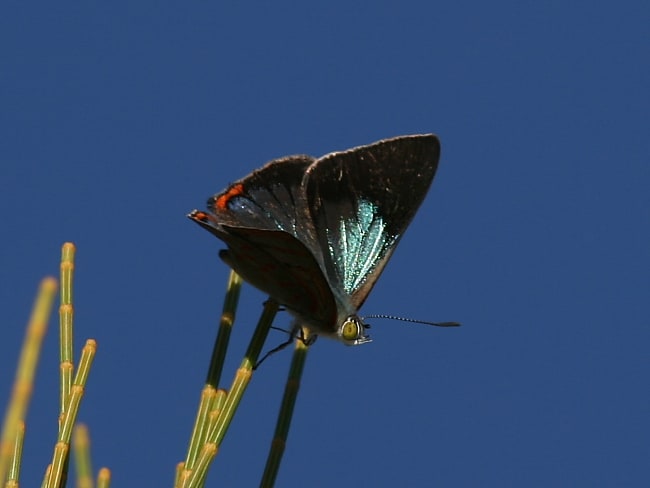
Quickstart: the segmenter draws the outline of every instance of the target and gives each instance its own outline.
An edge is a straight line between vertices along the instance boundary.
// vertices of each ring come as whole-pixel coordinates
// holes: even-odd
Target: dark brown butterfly
[[[220,251],[221,258],[248,282],[269,295],[291,312],[300,324],[316,334],[335,338],[351,346],[371,341],[358,311],[363,304],[429,189],[438,165],[440,145],[434,134],[395,137],[345,151],[331,153],[317,159],[303,155],[287,157],[270,162],[208,200],[208,211],[192,211],[188,216],[223,241],[229,249]]]

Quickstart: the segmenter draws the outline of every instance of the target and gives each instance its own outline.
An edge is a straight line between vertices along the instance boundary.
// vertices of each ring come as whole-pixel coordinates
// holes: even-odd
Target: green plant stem
[[[206,384],[211,385],[216,389],[218,389],[230,336],[235,319],[235,314],[239,299],[242,282],[242,278],[233,271],[231,271],[228,282],[220,324],[219,331],[216,339],[206,380]]]
[[[47,328],[57,288],[57,281],[50,277],[42,280],[37,295],[27,328],[25,338],[21,350],[13,388],[4,419],[0,436],[0,483],[4,483],[13,457],[17,430],[26,417],[31,396],[34,386],[34,378],[43,341]]]
[[[217,421],[214,431],[210,433],[208,442],[213,442],[219,447],[242,397],[244,392],[250,381],[253,371],[253,367],[256,363],[278,309],[278,303],[271,299],[264,304],[264,309],[254,333],[244,358],[239,368],[236,373],[232,386],[227,395],[225,403]]]
[[[281,461],[285,448],[292,417],[297,396],[300,386],[300,382],[308,350],[307,331],[303,329],[303,338],[297,338],[293,356],[277,421],[274,436],[260,485],[261,487],[265,488],[274,486]]]
[[[278,303],[270,298],[265,304],[264,309],[242,362],[236,373],[231,388],[228,392],[225,401],[213,428],[211,428],[196,460],[195,468],[187,479],[183,481],[183,486],[190,487],[202,486],[202,483],[205,479],[209,466],[216,455],[243,395],[252,377],[253,367],[256,363],[278,309]]]
[[[73,294],[73,284],[76,248],[71,242],[63,243],[62,250],[60,268],[60,279],[61,283],[60,294],[60,305],[59,309],[60,331],[60,419],[64,415],[68,404],[72,380],[74,366],[73,359],[73,323],[74,317]]]
[[[219,329],[215,342],[204,388],[202,392],[186,458],[183,468],[187,470],[193,470],[201,448],[204,444],[207,434],[210,420],[209,415],[213,409],[214,401],[217,395],[217,390],[220,379],[232,329],[235,319],[235,314],[238,303],[241,288],[242,280],[235,272],[231,271],[228,282]]]

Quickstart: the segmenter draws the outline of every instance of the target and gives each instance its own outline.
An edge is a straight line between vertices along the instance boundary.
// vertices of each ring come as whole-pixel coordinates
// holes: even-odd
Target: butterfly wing
[[[207,203],[210,211],[221,225],[228,225],[232,227],[243,227],[287,232],[295,236],[297,227],[302,225],[306,215],[304,197],[300,185],[306,169],[313,163],[314,159],[308,156],[293,156],[272,161],[244,178],[230,185],[225,191],[210,198]]]
[[[439,141],[434,134],[397,137],[381,141],[374,144],[324,156],[309,167],[303,184],[306,188],[307,202],[315,228],[318,249],[322,250],[325,271],[333,290],[342,291],[337,298],[338,303],[349,301],[355,310],[363,304],[429,189],[437,168],[440,151]]]
[[[328,283],[315,256],[301,240],[313,241],[313,230],[301,184],[306,168],[315,160],[307,156],[295,156],[271,162],[208,200],[208,212],[194,211],[188,216],[228,245],[228,250],[220,252],[222,259],[252,285],[268,294],[317,329],[323,324],[333,323],[336,318],[336,305]]]

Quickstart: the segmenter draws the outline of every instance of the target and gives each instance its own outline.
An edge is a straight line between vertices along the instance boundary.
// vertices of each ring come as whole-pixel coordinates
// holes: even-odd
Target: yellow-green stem
[[[61,282],[59,315],[60,325],[60,412],[61,416],[65,413],[71,386],[74,366],[73,357],[73,321],[74,317],[73,298],[73,282],[76,250],[74,244],[68,242],[63,244],[62,249],[60,268],[60,274]]]
[[[4,482],[11,462],[16,435],[19,425],[26,417],[33,387],[34,377],[40,354],[42,344],[47,328],[57,287],[57,283],[54,278],[48,277],[41,282],[29,321],[21,350],[12,392],[2,426],[2,432],[0,440],[0,482]]]

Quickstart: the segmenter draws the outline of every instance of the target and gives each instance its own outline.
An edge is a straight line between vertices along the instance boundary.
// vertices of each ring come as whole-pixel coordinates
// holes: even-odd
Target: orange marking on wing
[[[228,202],[234,197],[242,195],[244,192],[244,188],[243,184],[236,184],[230,188],[223,194],[218,197],[215,202],[215,207],[220,210],[226,210]]]
[[[206,213],[201,211],[196,211],[190,216],[194,219],[204,222],[209,219]]]

